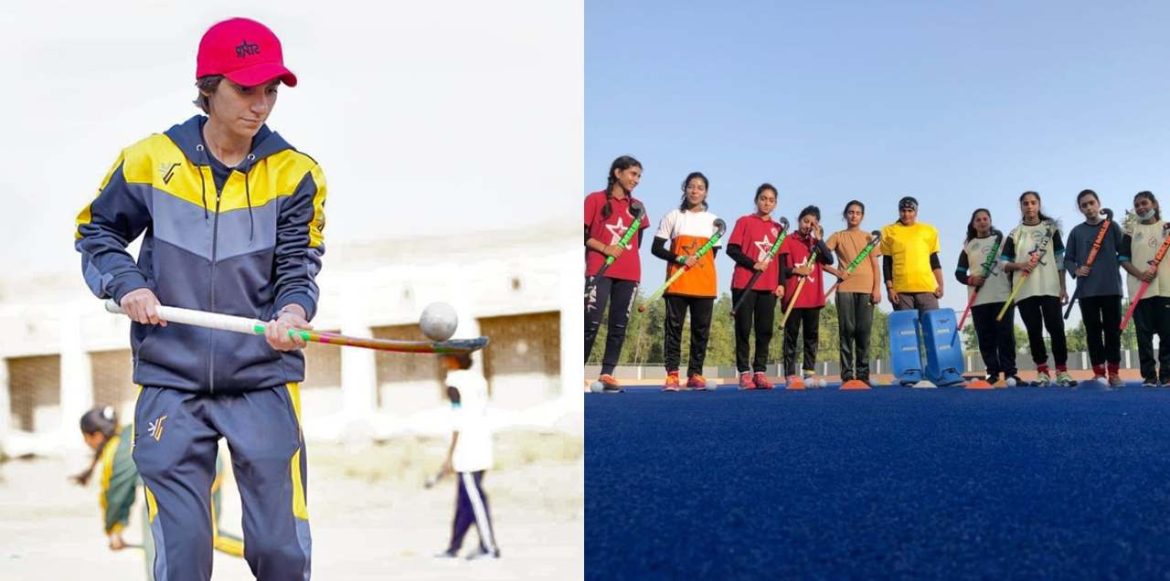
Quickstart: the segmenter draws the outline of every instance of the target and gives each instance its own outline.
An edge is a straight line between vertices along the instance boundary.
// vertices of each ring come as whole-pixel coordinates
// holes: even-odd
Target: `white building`
[[[322,293],[314,328],[351,335],[422,340],[416,319],[429,302],[448,302],[460,313],[456,337],[490,336],[491,345],[473,359],[488,381],[498,424],[580,431],[582,394],[569,370],[580,354],[568,352],[561,330],[578,328],[565,317],[579,318],[580,251],[564,225],[546,224],[518,230],[328,246],[318,283]],[[28,453],[53,454],[63,446],[79,446],[78,419],[95,403],[116,404],[125,422],[130,420],[137,388],[132,381],[128,318],[107,313],[86,287],[78,271],[31,279],[15,277],[0,281],[0,439],[0,450],[12,456]],[[307,376],[301,390],[304,427],[309,439],[381,438],[404,433],[441,433],[447,429],[440,419],[446,407],[440,371],[434,356],[390,353],[313,344],[307,349]]]

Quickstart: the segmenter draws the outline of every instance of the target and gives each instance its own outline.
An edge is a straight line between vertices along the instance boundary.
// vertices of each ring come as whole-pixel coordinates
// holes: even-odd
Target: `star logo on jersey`
[[[757,261],[762,261],[766,259],[772,245],[772,242],[767,234],[765,236],[762,240],[755,242],[755,245],[758,250],[758,254]]]
[[[607,230],[611,233],[612,237],[610,245],[614,245],[618,244],[628,228],[625,224],[624,220],[620,215],[616,223],[606,225]],[[632,244],[628,242],[625,246],[626,251],[632,249]]]

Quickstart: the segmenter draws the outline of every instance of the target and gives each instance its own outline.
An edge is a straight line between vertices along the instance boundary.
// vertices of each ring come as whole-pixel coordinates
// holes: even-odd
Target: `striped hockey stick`
[[[350,346],[392,352],[431,354],[458,354],[469,353],[482,349],[488,345],[490,338],[482,337],[471,339],[456,339],[438,342],[361,338],[332,333],[298,329],[289,329],[290,337],[299,337],[306,341],[341,346]],[[264,335],[266,327],[266,322],[255,319],[175,307],[159,306],[157,310],[160,318],[166,321],[245,334]],[[104,305],[107,311],[118,314],[126,314],[113,300],[107,300]]]

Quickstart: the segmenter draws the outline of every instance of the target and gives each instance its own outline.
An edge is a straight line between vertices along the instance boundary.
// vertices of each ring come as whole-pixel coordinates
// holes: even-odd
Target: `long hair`
[[[771,191],[776,198],[778,203],[778,193],[776,189],[772,184],[766,182],[757,187],[755,195],[753,202],[759,201],[760,196],[766,191]]]
[[[682,191],[681,201],[679,209],[686,212],[689,208],[687,202],[686,190],[688,185],[691,180],[697,178],[703,180],[704,188],[709,191],[709,182],[707,177],[699,171],[689,173],[682,183],[681,187]],[[705,197],[701,203],[704,211],[708,209],[708,204]]]
[[[614,175],[616,171],[623,171],[632,167],[643,168],[642,164],[632,156],[624,155],[615,159],[611,164],[607,178],[607,185],[605,190],[606,198],[605,206],[602,208],[601,215],[603,219],[608,218],[612,213],[611,201],[613,194],[613,189],[616,184],[616,179]],[[628,192],[631,202],[633,201],[632,194]]]
[[[988,214],[989,220],[991,217],[990,211],[984,208],[977,208],[971,215],[966,231],[965,244],[977,236],[976,230],[974,226],[974,219],[980,212],[984,212]]]
[[[1160,220],[1160,210],[1158,201],[1152,192],[1148,191],[1142,191],[1135,195],[1134,199],[1135,203],[1139,198],[1147,198],[1154,206],[1155,220]]]

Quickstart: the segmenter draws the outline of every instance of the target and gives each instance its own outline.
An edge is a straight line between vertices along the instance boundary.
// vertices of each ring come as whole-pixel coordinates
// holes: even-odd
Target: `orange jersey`
[[[662,220],[656,237],[664,238],[671,241],[670,247],[672,252],[681,256],[693,255],[712,238],[715,232],[714,221],[718,218],[710,212],[683,212],[677,209],[672,211]],[[665,294],[698,297],[709,297],[713,298],[717,296],[717,279],[713,252],[709,251],[688,271],[666,289]],[[676,262],[667,265],[667,279],[684,266]]]

